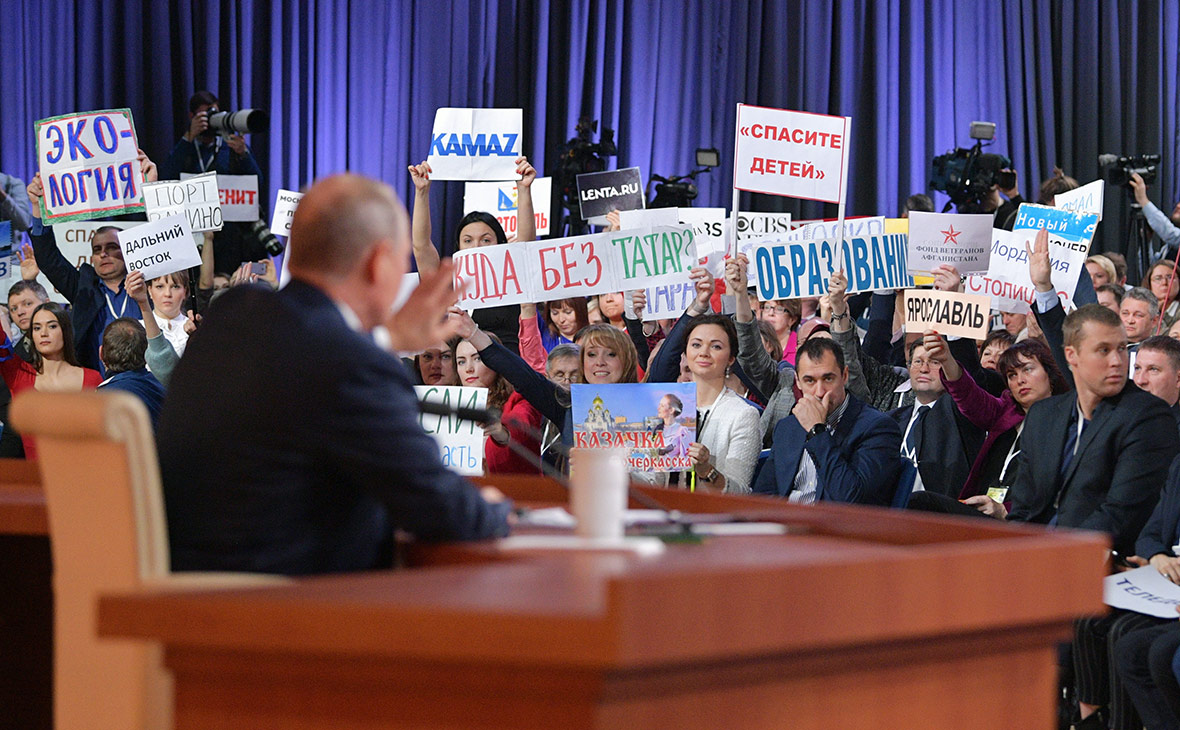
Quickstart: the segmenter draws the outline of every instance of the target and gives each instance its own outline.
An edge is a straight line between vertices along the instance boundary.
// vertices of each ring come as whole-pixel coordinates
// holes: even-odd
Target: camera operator
[[[1180,218],[1180,202],[1175,206],[1170,217],[1166,215],[1150,201],[1147,194],[1146,183],[1137,171],[1130,176],[1130,185],[1133,191],[1136,203],[1142,207],[1143,213],[1150,227],[1168,248],[1170,258],[1180,247]]]
[[[254,175],[259,177],[259,191],[262,192],[261,169],[241,134],[234,134],[223,137],[209,128],[209,117],[220,110],[218,98],[210,91],[198,91],[189,100],[189,127],[160,167],[160,180],[178,180],[181,173],[197,174],[212,171],[225,175]],[[267,258],[266,245],[253,230],[250,222],[226,222],[215,235],[214,266],[216,273],[232,274],[245,261],[258,261]]]
[[[1011,173],[1011,187],[1005,188],[1000,186],[1005,182],[1004,177],[998,177],[999,181],[990,188],[977,203],[969,203],[956,206],[957,212],[962,213],[994,213],[994,227],[1005,230],[1012,230],[1019,206],[1026,201],[1020,196],[1017,174],[1014,170],[1003,170],[1004,173]]]

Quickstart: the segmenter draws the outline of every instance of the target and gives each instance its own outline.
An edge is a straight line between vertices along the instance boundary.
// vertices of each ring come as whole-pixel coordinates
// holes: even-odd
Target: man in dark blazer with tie
[[[802,395],[789,415],[774,427],[771,454],[761,470],[753,487],[753,492],[784,497],[795,503],[810,503],[821,500],[882,505],[891,505],[901,465],[899,456],[901,434],[897,424],[886,415],[846,392],[848,373],[841,347],[829,338],[811,338],[796,353],[796,379]]]
[[[291,282],[279,292],[245,285],[229,291],[211,308],[173,373],[159,428],[159,453],[174,570],[216,570],[304,574],[365,570],[389,565],[392,534],[398,528],[425,540],[479,539],[507,533],[508,502],[488,502],[477,488],[443,466],[436,444],[418,423],[418,404],[406,370],[392,349],[420,350],[453,334],[454,323],[445,319],[446,308],[454,302],[449,264],[426,276],[396,316],[389,313],[410,259],[409,219],[391,188],[355,175],[338,175],[315,184],[302,199],[293,220],[288,251]]]
[[[1103,531],[1111,536],[1115,550],[1128,555],[1158,499],[1170,464],[1180,449],[1180,435],[1166,403],[1128,381],[1127,338],[1119,316],[1100,305],[1090,303],[1066,316],[1062,334],[1065,356],[1073,375],[1076,390],[1033,404],[1024,423],[1024,433],[1037,436],[1023,443],[1018,476],[1011,491],[1013,506],[1008,519]]]
[[[911,388],[916,397],[913,404],[892,410],[887,414],[896,421],[903,434],[901,453],[918,467],[918,484],[922,490],[957,499],[987,433],[974,425],[960,413],[952,398],[942,385],[939,362],[928,357],[922,339],[915,339],[908,347],[907,357]]]

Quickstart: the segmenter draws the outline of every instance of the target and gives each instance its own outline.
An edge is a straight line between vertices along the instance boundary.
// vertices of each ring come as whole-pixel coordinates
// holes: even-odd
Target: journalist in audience
[[[485,365],[473,346],[465,340],[452,339],[451,353],[459,378],[459,385],[466,387],[486,388],[488,392],[486,408],[496,416],[495,420],[484,425],[485,442],[484,449],[484,463],[486,473],[538,473],[539,467],[532,461],[513,450],[514,445],[540,459],[540,434],[542,415],[511,387],[505,378]]]
[[[1085,266],[1090,275],[1091,281],[1096,291],[1100,286],[1109,284],[1115,281],[1117,277],[1113,262],[1108,258],[1101,254],[1096,254],[1088,257],[1085,261]]]
[[[1005,329],[997,329],[988,333],[980,348],[980,367],[992,370],[997,370],[997,361],[1004,352],[1015,343],[1015,338]]]
[[[1168,258],[1171,258],[1180,246],[1180,217],[1180,203],[1176,204],[1170,215],[1164,214],[1148,197],[1145,182],[1137,171],[1131,175],[1130,184],[1136,201],[1141,207],[1148,224],[1160,239],[1167,246]]]
[[[1127,292],[1122,301],[1119,314],[1126,333],[1129,345],[1129,352],[1134,353],[1138,348],[1139,343],[1151,335],[1155,326],[1159,312],[1158,302],[1150,290],[1142,287],[1136,287]]]
[[[75,392],[97,387],[103,378],[98,371],[81,366],[76,355],[71,319],[61,307],[52,302],[37,306],[31,317],[30,334],[34,346],[32,363],[27,362],[13,353],[11,340],[7,335],[9,324],[5,310],[0,307],[0,321],[5,335],[0,347],[0,373],[13,396],[32,388],[42,392]],[[25,457],[31,460],[37,457],[32,437],[22,436]]]
[[[1116,277],[1111,283],[1124,289],[1130,288],[1126,286],[1127,274],[1127,263],[1125,258],[1122,254],[1112,251],[1106,251],[1103,255],[1112,262],[1116,273]]]
[[[96,387],[105,392],[120,390],[138,397],[148,410],[154,431],[158,429],[158,423],[165,393],[162,385],[146,368],[147,335],[143,324],[138,320],[130,318],[119,318],[106,327],[100,351],[106,370],[107,378]]]
[[[1180,302],[1178,298],[1180,294],[1180,275],[1173,276],[1173,262],[1162,260],[1153,264],[1144,276],[1140,286],[1149,290],[1156,297],[1158,309],[1164,312],[1160,331],[1166,331],[1171,325],[1180,320]]]
[[[1180,346],[1180,342],[1166,335],[1157,335],[1144,340],[1139,346],[1132,372],[1135,385],[1163,400],[1168,406],[1180,426]]]
[[[174,570],[221,570],[294,574],[327,573],[369,569],[390,564],[394,530],[402,530],[426,541],[483,538],[506,533],[509,506],[497,492],[481,491],[443,466],[435,441],[418,425],[418,400],[396,351],[418,351],[456,334],[457,325],[443,316],[456,299],[450,285],[453,269],[448,262],[420,276],[420,283],[397,313],[389,314],[411,260],[406,211],[388,186],[361,176],[344,174],[320,180],[305,193],[294,215],[288,249],[291,282],[278,292],[264,286],[236,286],[220,298],[191,340],[172,377],[159,428],[159,452]]]
[[[1095,291],[1099,304],[1115,312],[1116,314],[1121,312],[1121,305],[1127,290],[1119,284],[1109,283],[1098,286]]]
[[[420,273],[431,273],[439,267],[439,250],[433,242],[430,205],[431,169],[426,161],[408,167],[415,189],[412,226],[413,255]],[[475,210],[462,218],[455,231],[453,246],[454,251],[463,251],[483,246],[508,244],[508,237],[498,220],[489,213]],[[524,156],[516,159],[517,173],[522,178],[517,181],[517,241],[526,242],[536,240],[536,224],[531,188],[537,172]],[[475,317],[477,323],[487,331],[496,334],[511,352],[518,352],[519,305],[513,304],[476,310]]]
[[[125,290],[124,283],[127,272],[115,227],[101,227],[92,235],[90,262],[77,267],[62,254],[56,243],[52,227],[44,226],[39,217],[33,217],[29,232],[38,265],[50,282],[72,305],[70,316],[73,328],[74,348],[82,366],[101,371],[102,366],[98,351],[103,333],[109,323],[122,316],[137,317],[137,309]],[[33,211],[40,211],[43,194],[42,182],[38,172],[26,190]],[[139,162],[144,182],[153,182],[157,180],[156,166],[140,151]]]
[[[418,377],[417,385],[427,385],[450,386],[459,385],[459,380],[454,361],[453,350],[457,340],[445,343],[434,343],[415,356],[412,361],[413,371]]]
[[[27,362],[32,362],[34,348],[29,330],[33,311],[39,306],[50,301],[49,297],[42,285],[36,281],[22,279],[11,286],[8,293],[8,313],[14,326],[22,333],[14,344],[13,351]],[[9,332],[10,337],[16,333]]]

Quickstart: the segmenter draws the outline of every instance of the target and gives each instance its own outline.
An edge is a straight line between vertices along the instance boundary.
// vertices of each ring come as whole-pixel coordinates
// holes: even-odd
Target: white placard
[[[138,159],[138,144],[130,109],[112,109],[83,113],[70,114],[39,120],[34,124],[38,166],[44,190],[40,211],[32,211],[47,225],[63,221],[102,218],[144,210],[142,191],[143,176]]]
[[[949,214],[912,211],[909,216],[907,260],[912,274],[928,275],[935,268],[943,264],[954,265],[961,275],[984,274],[988,271],[994,218],[993,214]]]
[[[776,235],[784,236],[792,231],[791,213],[761,213],[740,211],[737,218],[738,224],[736,235],[738,253],[744,253],[752,264],[747,267],[748,286],[756,286],[756,270],[752,263],[754,255],[754,249],[758,243]],[[733,225],[733,216],[726,219],[726,241],[729,237],[728,227]]]
[[[439,108],[436,113],[427,161],[431,168],[433,180],[470,180],[493,181],[518,180],[515,160],[521,155],[522,109]]]
[[[192,232],[214,231],[221,230],[223,220],[216,172],[208,172],[198,175],[190,176],[180,181],[164,181],[144,184],[144,196],[148,221],[153,221],[179,214],[187,215]]]
[[[201,265],[200,256],[196,246],[187,216],[183,214],[177,214],[121,231],[118,235],[128,273],[141,270],[146,280]]]
[[[426,432],[432,435],[439,447],[440,455],[446,467],[460,474],[477,476],[483,474],[484,448],[484,434],[481,426],[473,422],[452,417],[429,414],[419,414],[419,421]],[[488,392],[486,388],[423,385],[414,387],[420,401],[443,403],[450,406],[478,409],[486,409]]]
[[[271,232],[280,236],[289,237],[294,213],[304,193],[281,189],[277,193],[271,225]]]
[[[1055,196],[1054,207],[1076,213],[1092,213],[1097,215],[1099,222],[1102,218],[1104,199],[1104,193],[1106,185],[1104,180],[1097,180],[1070,191],[1059,193]]]
[[[1177,607],[1180,603],[1180,587],[1168,580],[1151,565],[1131,570],[1113,574],[1104,578],[1104,601],[1108,606],[1165,619],[1176,619],[1180,616],[1177,612]]]
[[[515,181],[504,182],[467,182],[464,187],[464,214],[479,211],[487,212],[496,218],[509,238],[516,236],[518,223],[517,216],[518,194]],[[534,210],[536,233],[539,238],[550,234],[552,191],[552,177],[535,178],[530,188]]]
[[[254,175],[230,175],[218,174],[216,179],[219,193],[222,212],[222,220],[226,222],[243,222],[252,223],[260,219],[260,203],[258,195],[258,177]],[[198,175],[182,172],[179,176],[182,181],[190,179]]]
[[[689,280],[684,282],[646,289],[646,304],[642,314],[642,321],[648,321],[678,318],[687,308],[695,298],[695,284]]]
[[[655,209],[646,209],[624,210],[619,211],[620,230],[631,230],[651,226],[670,225],[674,226],[680,223],[679,208],[657,208]]]
[[[738,108],[734,171],[734,185],[736,189],[840,204],[844,202],[847,188],[844,173],[851,118],[739,104]]]

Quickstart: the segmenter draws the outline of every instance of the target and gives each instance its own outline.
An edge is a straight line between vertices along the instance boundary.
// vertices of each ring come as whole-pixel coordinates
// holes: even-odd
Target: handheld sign
[[[1102,219],[1104,200],[1105,180],[1098,180],[1082,186],[1074,190],[1060,193],[1054,196],[1054,207],[1074,213],[1092,213],[1098,216],[1098,221]]]
[[[294,212],[304,194],[288,190],[280,189],[277,194],[271,226],[271,233],[289,238]]]
[[[0,251],[6,255],[11,252],[13,241],[11,221],[0,221]]]
[[[166,181],[144,184],[144,196],[149,222],[183,213],[187,217],[193,232],[214,231],[221,230],[223,221],[216,172],[209,172],[179,181]]]
[[[987,273],[992,240],[992,229],[994,218],[993,214],[948,214],[913,211],[909,217],[909,234],[907,256],[910,272],[916,274],[927,274],[939,265],[946,264],[954,265],[962,275]]]
[[[741,211],[737,214],[736,253],[745,253],[751,264],[747,267],[748,286],[755,286],[757,278],[756,268],[753,264],[754,250],[759,242],[770,239],[777,235],[784,236],[792,230],[791,213],[758,213]],[[726,226],[733,226],[733,216],[726,220]]]
[[[436,112],[431,143],[427,159],[434,180],[466,180],[489,181],[518,180],[515,160],[521,155],[522,123],[522,109],[439,108]]]
[[[574,384],[571,388],[571,410],[574,423],[574,445],[578,448],[626,449],[628,454],[628,469],[634,472],[664,472],[692,469],[692,460],[688,453],[689,444],[696,441],[697,416],[696,403],[696,386],[692,383],[659,383],[655,384],[614,384],[604,385]]]
[[[646,303],[642,316],[643,321],[678,318],[688,307],[696,296],[695,285],[690,281],[684,282],[646,289]]]
[[[850,118],[754,106],[742,104],[738,107],[734,187],[741,190],[841,204],[845,202],[846,186],[844,178],[850,122]]]
[[[419,414],[419,422],[427,433],[431,434],[438,445],[441,458],[446,467],[460,474],[477,476],[483,474],[484,433],[481,426],[473,422],[452,417],[429,414]],[[482,388],[447,386],[414,386],[420,401],[444,403],[451,406],[478,409],[486,409],[488,389]]]
[[[200,265],[200,256],[195,243],[187,215],[176,214],[117,233],[128,272],[142,271],[146,281],[156,277]]]
[[[40,120],[35,123],[35,131],[38,165],[44,190],[39,216],[47,225],[65,221],[99,218],[144,211],[142,188],[143,179],[138,160],[138,145],[130,109],[115,109],[65,115]]]
[[[639,209],[619,211],[620,229],[627,230],[650,226],[663,225],[676,225],[681,222],[678,208],[665,208],[647,209],[639,208]]]
[[[843,269],[847,276],[849,293],[882,289],[894,289],[912,286],[912,278],[907,274],[906,257],[906,236],[901,234],[853,238],[842,242],[839,238],[814,241],[763,241],[755,249],[753,265],[756,270],[759,301],[800,298],[818,297],[827,292],[827,279],[838,266],[843,251]]]
[[[640,170],[637,166],[618,170],[576,175],[576,183],[579,197],[580,215],[586,221],[595,225],[607,225],[606,215],[613,210],[623,211],[641,209],[645,207]]]
[[[464,214],[482,210],[493,215],[510,238],[517,233],[517,219],[518,193],[516,183],[512,181],[506,182],[467,182],[464,187]],[[530,188],[534,209],[536,232],[538,237],[550,234],[550,212],[552,196],[552,177],[540,177],[535,179]]]
[[[483,247],[462,251],[454,255],[454,288],[459,294],[459,306],[469,310],[525,302],[535,302],[660,286],[687,281],[689,272],[697,263],[697,253],[692,226],[681,225],[643,228],[542,241]]]
[[[1017,258],[1024,261],[1023,277],[1010,276],[1009,281],[1016,284],[1028,283],[1026,242],[1031,245],[1040,229],[1047,229],[1049,233],[1049,251],[1052,264],[1052,279],[1055,287],[1067,293],[1067,302],[1072,307],[1072,297],[1089,251],[1098,221],[1097,214],[1078,214],[1052,207],[1024,203],[1019,207],[1010,238],[1010,248]]]
[[[1104,602],[1109,606],[1176,622],[1178,605],[1180,607],[1180,587],[1161,574],[1154,566],[1149,565],[1132,570],[1113,574],[1104,578]]]
[[[906,289],[904,303],[906,332],[921,333],[927,330],[935,330],[941,335],[982,340],[986,338],[989,328],[991,301],[989,297],[985,296],[935,290]]]

